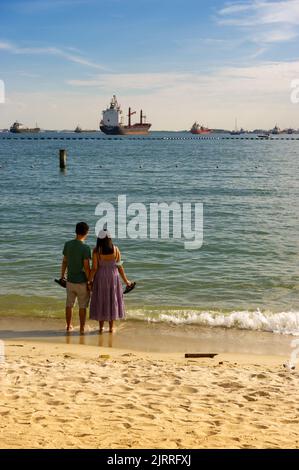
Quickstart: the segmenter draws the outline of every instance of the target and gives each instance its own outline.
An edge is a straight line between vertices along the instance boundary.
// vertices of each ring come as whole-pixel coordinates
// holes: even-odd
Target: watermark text
[[[298,104],[299,102],[299,79],[295,79],[291,81],[291,87],[292,91],[290,96],[291,102],[291,103],[296,104]]]
[[[0,104],[5,102],[5,88],[4,81],[2,80],[0,80]]]
[[[127,199],[126,195],[119,195],[116,205],[105,201],[98,204],[95,210],[95,215],[100,217],[97,222],[95,228],[96,235],[102,230],[107,228],[111,234],[112,238],[124,239],[128,238],[132,239],[171,240],[183,240],[185,249],[190,250],[195,250],[201,248],[203,241],[203,204],[200,202],[173,202],[169,203],[163,202],[157,203],[157,202],[146,204],[139,202],[133,202],[127,205]]]

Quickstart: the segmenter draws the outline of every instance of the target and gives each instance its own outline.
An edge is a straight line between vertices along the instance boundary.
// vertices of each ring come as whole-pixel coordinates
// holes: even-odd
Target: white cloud
[[[0,40],[0,49],[3,50],[11,50],[9,51],[13,50],[14,46],[10,43],[6,42],[1,42]]]
[[[278,29],[265,31],[258,33],[256,33],[255,40],[257,42],[268,43],[272,43],[289,41],[296,38],[298,36],[298,32],[294,30],[287,28],[283,29]]]
[[[67,84],[80,87],[96,87],[104,89],[119,90],[145,91],[148,90],[152,91],[167,88],[182,83],[188,82],[190,78],[190,74],[166,73],[134,73],[130,74],[102,74],[87,80],[68,80]]]
[[[223,24],[230,24],[244,26],[253,26],[257,24],[272,24],[276,23],[298,25],[299,23],[299,0],[287,0],[274,2],[272,1],[258,1],[253,0],[246,4],[241,3],[225,7],[219,11],[219,15],[226,18],[218,21]],[[241,15],[231,16],[241,13]]]
[[[146,74],[142,73],[122,74],[103,74],[95,76],[88,80],[68,80],[66,84],[76,87],[85,88],[94,87],[101,89],[101,93],[105,90],[117,91],[119,92],[124,91],[129,94],[135,94],[136,90],[143,92],[150,92],[153,94],[165,93],[163,94],[171,93],[175,90],[195,91],[198,96],[201,92],[213,94],[217,88],[221,87],[226,93],[233,93],[253,91],[266,94],[276,90],[282,92],[287,91],[290,81],[295,77],[299,76],[299,61],[292,62],[265,62],[257,65],[244,67],[224,67],[210,74],[182,73],[150,73]],[[256,54],[262,54],[264,49],[260,49]]]
[[[291,40],[298,36],[299,16],[299,0],[268,1],[256,0],[252,0],[244,4],[240,2],[234,5],[230,5],[223,8],[218,12],[218,24],[223,25],[236,26],[253,32],[252,39],[258,42],[270,43],[279,42],[283,42]]]
[[[0,50],[4,50],[17,55],[20,54],[32,55],[36,54],[41,55],[51,55],[55,56],[60,57],[70,62],[76,63],[85,66],[101,70],[108,70],[104,65],[93,62],[80,55],[78,55],[63,49],[55,47],[26,47],[18,46],[14,44],[7,42],[0,42]]]
[[[219,12],[220,15],[226,15],[244,12],[252,9],[252,5],[251,4],[247,4],[237,3],[239,4],[231,5],[227,6],[221,9]]]

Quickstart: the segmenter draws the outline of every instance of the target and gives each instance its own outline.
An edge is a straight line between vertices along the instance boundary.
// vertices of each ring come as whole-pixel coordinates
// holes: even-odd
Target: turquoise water
[[[14,140],[4,140],[0,133],[1,221],[0,244],[1,254],[0,315],[15,315],[63,316],[64,292],[52,281],[60,272],[61,253],[64,242],[72,237],[76,221],[86,220],[92,229],[87,242],[92,246],[95,242],[94,228],[98,218],[95,214],[96,205],[103,200],[116,204],[118,194],[126,194],[129,202],[204,202],[204,242],[201,250],[185,251],[183,241],[165,240],[115,240],[122,252],[128,277],[137,281],[138,287],[126,297],[129,316],[137,319],[181,323],[192,323],[263,330],[299,334],[299,274],[298,270],[299,238],[298,202],[299,198],[299,141],[205,140],[182,140],[115,138],[96,140],[26,140],[18,137]],[[68,155],[68,166],[65,172],[60,171],[58,165],[58,148],[66,148]],[[175,134],[151,133],[153,137],[179,136]],[[61,133],[58,137],[71,137]]]

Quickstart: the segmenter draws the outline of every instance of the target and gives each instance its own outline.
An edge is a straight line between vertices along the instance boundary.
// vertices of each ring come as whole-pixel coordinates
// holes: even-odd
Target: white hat
[[[98,234],[98,238],[101,239],[103,239],[107,237],[107,238],[111,238],[111,234],[107,229],[103,229],[105,230],[101,230]]]

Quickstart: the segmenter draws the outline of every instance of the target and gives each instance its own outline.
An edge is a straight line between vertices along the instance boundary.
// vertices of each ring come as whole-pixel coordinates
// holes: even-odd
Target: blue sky
[[[299,78],[298,36],[299,32],[299,0],[248,0],[242,1],[144,0],[0,0],[0,77],[6,85],[6,103],[0,105],[0,127],[7,127],[15,118],[30,125],[37,121],[44,128],[71,128],[79,124],[84,127],[97,127],[102,109],[107,105],[112,94],[116,93],[123,107],[144,107],[154,129],[187,129],[196,120],[214,127],[234,127],[235,115],[243,127],[271,127],[277,122],[282,126],[299,127],[299,107],[290,102],[290,82]]]

